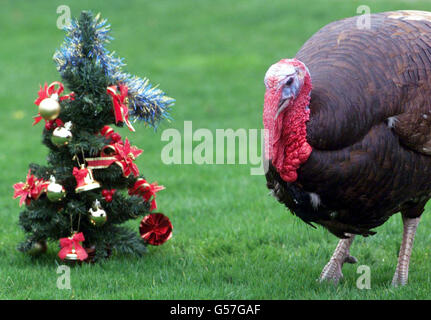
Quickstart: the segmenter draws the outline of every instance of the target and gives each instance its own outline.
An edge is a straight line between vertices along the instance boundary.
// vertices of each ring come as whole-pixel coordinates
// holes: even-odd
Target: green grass
[[[184,120],[193,120],[193,128],[262,128],[263,77],[268,66],[281,58],[291,57],[312,34],[329,22],[356,14],[356,8],[362,4],[369,4],[373,12],[405,8],[431,10],[431,3],[424,1],[287,1],[283,0],[145,1],[3,1],[0,16],[0,109],[0,299],[419,299],[430,298],[431,236],[431,217],[427,211],[419,227],[413,253],[408,287],[395,289],[390,286],[402,233],[400,216],[392,217],[373,237],[356,239],[351,253],[371,269],[371,290],[356,289],[356,265],[346,265],[343,270],[345,278],[338,287],[317,284],[316,280],[338,240],[321,228],[313,230],[288,213],[284,207],[268,196],[264,176],[250,176],[248,165],[164,165],[159,157],[165,143],[160,141],[161,130],[171,127],[182,129]],[[140,259],[129,256],[115,255],[105,262],[73,268],[71,272],[72,290],[57,290],[58,243],[51,243],[47,254],[36,260],[16,251],[16,245],[25,237],[18,225],[18,201],[12,199],[12,185],[25,177],[29,162],[44,163],[47,151],[41,143],[42,125],[32,126],[32,117],[36,112],[35,99],[39,83],[60,80],[51,58],[65,34],[56,28],[56,7],[67,3],[75,16],[84,8],[99,12],[112,23],[114,40],[109,48],[125,58],[130,72],[142,76],[146,75],[177,100],[172,123],[166,123],[155,133],[150,129],[136,124],[137,133],[120,130],[145,152],[136,162],[147,177],[168,187],[158,197],[159,209],[170,217],[174,225],[174,237],[162,247],[151,247],[148,254]],[[128,224],[138,232],[139,220]]]

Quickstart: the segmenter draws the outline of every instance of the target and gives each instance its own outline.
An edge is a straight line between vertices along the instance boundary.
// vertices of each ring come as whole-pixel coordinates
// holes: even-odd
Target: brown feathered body
[[[312,149],[309,159],[299,167],[297,181],[285,182],[271,163],[266,174],[268,188],[272,189],[275,196],[297,215],[307,222],[320,224],[339,237],[345,237],[345,233],[368,235],[375,233],[371,229],[380,226],[392,215],[400,211],[411,217],[421,216],[426,202],[431,196],[431,13],[417,12],[388,12],[371,15],[371,29],[358,29],[357,17],[334,22],[324,27],[310,38],[297,53],[296,58],[304,63],[308,68],[312,83],[309,119],[307,123],[307,140]]]

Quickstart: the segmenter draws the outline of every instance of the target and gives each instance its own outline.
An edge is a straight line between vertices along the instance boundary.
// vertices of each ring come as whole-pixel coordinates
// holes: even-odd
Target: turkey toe
[[[320,276],[319,281],[322,282],[326,281],[331,282],[335,283],[333,284],[338,284],[339,280],[344,277],[343,276],[341,268],[342,270],[342,265],[340,262],[331,259],[328,263],[324,268]]]

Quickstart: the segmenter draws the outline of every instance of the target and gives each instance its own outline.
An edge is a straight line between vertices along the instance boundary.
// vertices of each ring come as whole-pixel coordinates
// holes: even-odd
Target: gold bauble
[[[107,220],[107,216],[106,212],[101,206],[100,202],[96,199],[94,203],[93,202],[93,207],[89,209],[89,217],[90,221],[94,226],[99,227],[103,225]]]
[[[58,96],[55,94],[51,95],[53,96],[43,99],[39,105],[39,112],[42,117],[46,120],[54,120],[59,116],[61,108],[59,103],[58,100]]]
[[[62,146],[66,145],[71,141],[72,137],[71,128],[72,128],[72,124],[69,120],[63,127],[59,127],[55,128],[51,137],[51,140],[53,144],[59,147]]]
[[[47,246],[46,241],[42,240],[43,241],[34,242],[31,247],[27,252],[29,255],[34,256],[38,256],[47,251]]]
[[[57,183],[54,176],[51,176],[49,185],[47,187],[47,191],[46,193],[49,200],[53,202],[57,202],[62,200],[65,196],[66,192],[63,186]]]

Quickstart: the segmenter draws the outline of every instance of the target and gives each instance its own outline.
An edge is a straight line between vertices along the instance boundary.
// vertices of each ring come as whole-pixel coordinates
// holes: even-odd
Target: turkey
[[[392,282],[393,286],[406,285],[408,278],[409,262],[416,230],[426,202],[431,198],[431,13],[420,11],[397,11],[370,14],[371,29],[359,29],[356,16],[327,24],[306,42],[293,59],[283,59],[271,66],[265,74],[265,92],[263,114],[263,123],[266,130],[265,149],[267,186],[278,201],[284,204],[295,215],[310,225],[319,224],[341,239],[320,276],[320,280],[338,282],[342,277],[342,264],[358,261],[349,252],[355,235],[369,236],[376,233],[373,229],[383,224],[395,213],[401,212],[404,228],[398,262]]]

